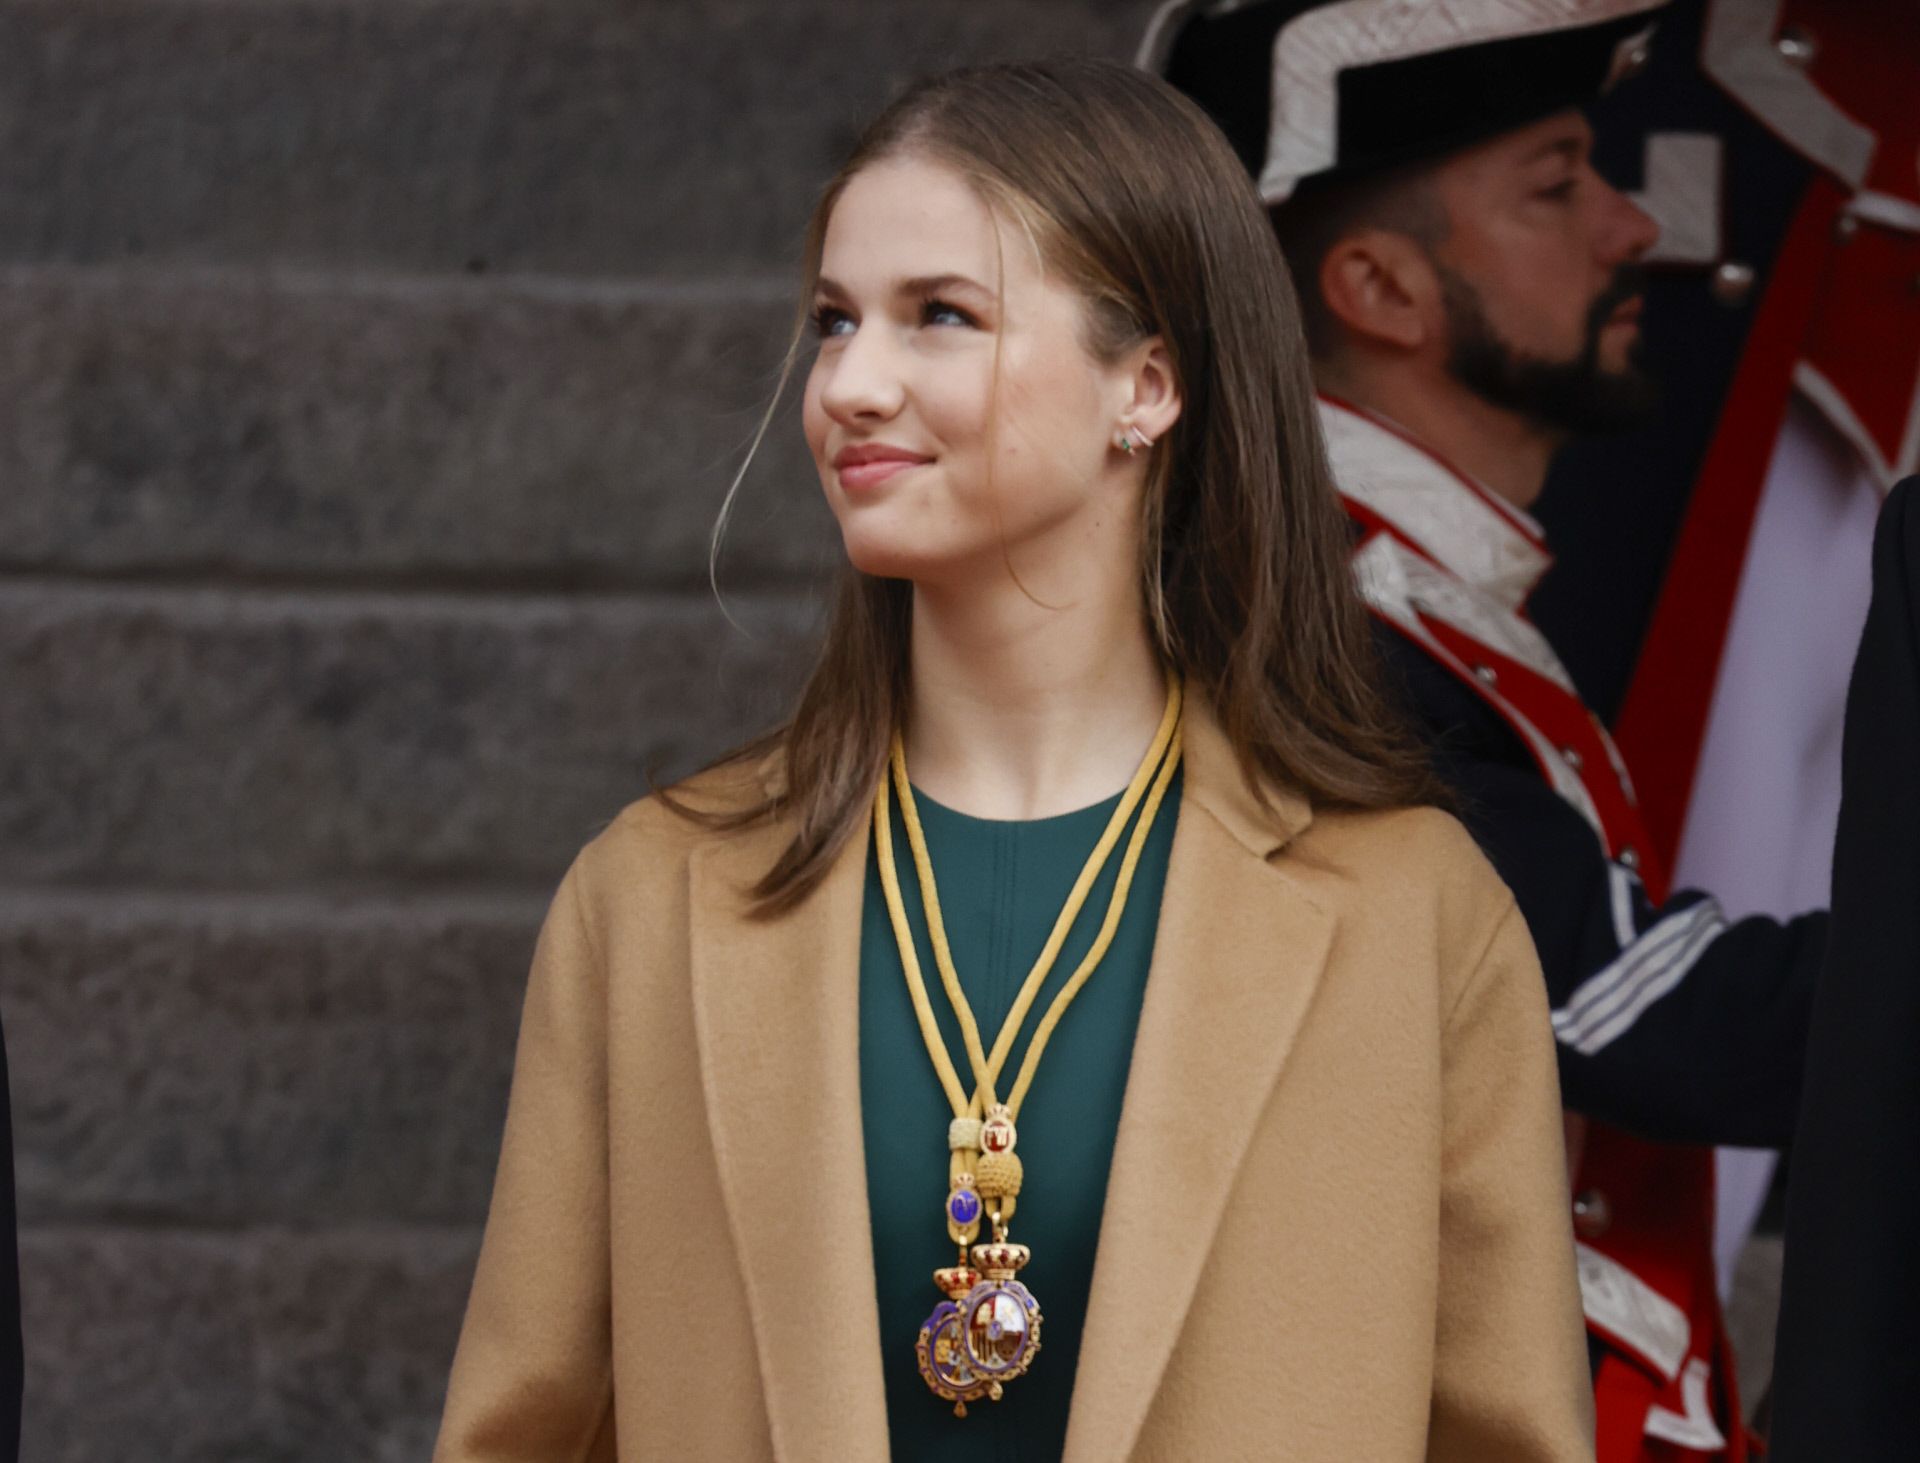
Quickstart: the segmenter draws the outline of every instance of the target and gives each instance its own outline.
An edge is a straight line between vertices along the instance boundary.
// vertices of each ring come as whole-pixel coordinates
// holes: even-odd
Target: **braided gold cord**
[[[1142,851],[1181,759],[1182,690],[1178,678],[1168,673],[1166,707],[1152,743],[1080,873],[1041,952],[1027,976],[988,1055],[954,965],[923,830],[907,772],[903,739],[896,729],[890,755],[891,782],[897,793],[921,894],[937,968],[957,1020],[976,1085],[970,1099],[939,1030],[902,897],[892,839],[889,777],[882,775],[873,800],[873,830],[882,885],[916,1019],[955,1118],[949,1126],[950,1187],[966,1178],[980,1196],[996,1240],[1004,1241],[1023,1183],[1023,1166],[1009,1142],[1005,1151],[983,1151],[982,1116],[991,1114],[995,1125],[1010,1122],[1027,1096],[1050,1037],[1107,952],[1116,933]],[[1006,1111],[997,1112],[996,1086],[1008,1057],[1092,889],[1136,809],[1141,812],[1128,841],[1102,923],[1086,956],[1053,999],[1032,1035]],[[948,1216],[949,1237],[964,1248],[981,1229],[979,1222],[959,1226]]]
[[[930,859],[907,771],[902,738],[895,733],[890,762],[922,897],[937,968],[957,1020],[977,1085],[969,1103],[935,1020],[900,891],[894,862],[887,780],[883,777],[875,797],[874,830],[882,883],[913,1004],[928,1051],[956,1116],[980,1116],[997,1103],[996,1085],[1012,1047],[1083,906],[1134,811],[1148,798],[1149,806],[1134,830],[1096,943],[1047,1012],[1024,1062],[1017,1089],[1021,1099],[1029,1089],[1047,1038],[1109,947],[1129,893],[1134,866],[1180,757],[1181,685],[1169,672],[1167,703],[1153,742],[1078,877],[1043,948],[1016,997],[989,1056],[982,1049],[977,1022],[961,986],[948,942]],[[1018,1097],[1007,1105],[1017,1112]]]

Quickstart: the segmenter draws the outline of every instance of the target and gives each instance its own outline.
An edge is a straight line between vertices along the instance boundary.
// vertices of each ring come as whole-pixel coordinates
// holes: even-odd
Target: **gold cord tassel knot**
[[[987,1200],[1018,1197],[1023,1177],[1023,1163],[1015,1152],[982,1152],[976,1164],[975,1176],[978,1192]]]

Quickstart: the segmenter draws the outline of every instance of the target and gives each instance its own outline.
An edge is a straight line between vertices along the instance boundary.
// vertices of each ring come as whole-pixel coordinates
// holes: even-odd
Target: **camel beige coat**
[[[1066,1448],[1067,1463],[1272,1459],[1295,1463],[1570,1463],[1591,1458],[1589,1390],[1568,1215],[1554,1059],[1537,960],[1511,898],[1455,821],[1438,812],[1334,813],[1249,791],[1220,732],[1197,706],[1189,714],[1186,781],[1112,1169]],[[533,964],[495,1193],[450,1386],[435,1463],[602,1463],[616,1459],[875,1463],[889,1456],[881,1369],[914,1364],[878,1349],[857,1069],[858,946],[867,844],[856,838],[812,897],[772,922],[748,918],[741,895],[783,842],[777,826],[726,837],[700,831],[648,800],[631,808],[583,852],[558,892]]]

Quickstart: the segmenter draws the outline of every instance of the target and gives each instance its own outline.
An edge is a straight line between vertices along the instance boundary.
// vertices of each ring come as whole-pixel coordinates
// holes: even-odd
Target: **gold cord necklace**
[[[919,1331],[917,1365],[928,1386],[964,1417],[970,1400],[1002,1398],[1004,1383],[1025,1373],[1040,1348],[1041,1313],[1037,1299],[1015,1276],[1030,1260],[1030,1250],[1007,1239],[1023,1180],[1015,1123],[1053,1031],[1110,947],[1128,898],[1137,863],[1181,758],[1181,687],[1169,673],[1166,707],[1154,739],[1077,879],[988,1054],[954,966],[900,735],[893,737],[890,764],[920,888],[936,965],[959,1026],[976,1087],[968,1095],[938,1028],[903,901],[894,856],[887,776],[874,794],[873,830],[882,885],[912,1003],[927,1050],[955,1116],[949,1126],[950,1190],[944,1206],[948,1236],[959,1248],[958,1264],[934,1271],[934,1283],[945,1297]],[[1014,1087],[1003,1104],[996,1093],[1001,1072],[1074,924],[1129,820],[1142,803],[1099,931],[1087,954],[1054,998],[1033,1032]],[[977,1244],[983,1218],[992,1225],[992,1240]]]

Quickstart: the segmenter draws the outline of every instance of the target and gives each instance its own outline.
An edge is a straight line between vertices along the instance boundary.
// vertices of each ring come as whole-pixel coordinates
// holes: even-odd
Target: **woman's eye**
[[[845,312],[836,308],[822,305],[814,310],[812,318],[816,335],[823,338],[851,333],[855,323]]]
[[[1566,201],[1572,197],[1575,189],[1575,180],[1569,179],[1558,184],[1540,190],[1537,196],[1553,201]]]
[[[922,305],[922,323],[927,325],[944,324],[955,324],[971,328],[977,325],[975,318],[965,311],[939,299],[929,299]]]

